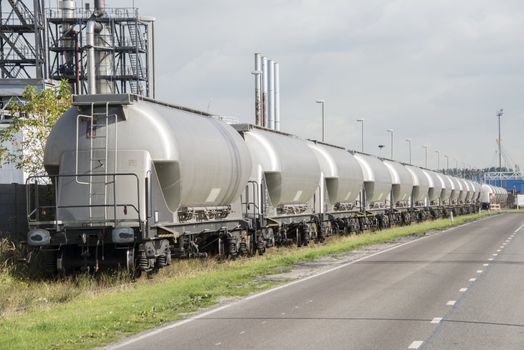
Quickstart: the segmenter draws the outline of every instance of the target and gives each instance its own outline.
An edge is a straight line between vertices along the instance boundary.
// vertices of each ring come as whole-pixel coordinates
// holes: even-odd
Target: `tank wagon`
[[[486,194],[503,202],[502,190],[471,182],[391,160],[383,159],[313,140],[304,140],[289,134],[245,124],[229,125],[207,113],[134,95],[109,95],[75,96],[73,107],[58,120],[47,142],[44,161],[49,177],[28,178],[28,245],[33,249],[45,251],[50,259],[45,269],[52,273],[79,270],[97,270],[106,266],[121,266],[132,272],[150,272],[169,264],[173,258],[201,257],[211,254],[226,258],[264,253],[265,249],[274,245],[295,244],[304,245],[313,240],[320,241],[330,235],[382,228],[477,210]],[[54,206],[41,205],[34,184],[49,179],[54,189]]]

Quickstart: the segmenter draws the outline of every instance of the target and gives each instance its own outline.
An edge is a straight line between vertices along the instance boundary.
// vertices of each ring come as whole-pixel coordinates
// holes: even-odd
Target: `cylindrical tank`
[[[320,167],[317,159],[312,149],[308,147],[306,142],[294,136],[255,127],[247,127],[242,132],[253,161],[253,170],[252,179],[258,180],[264,175],[272,205],[277,206],[287,204],[304,204],[312,198],[320,182]]]
[[[408,204],[411,195],[413,190],[413,178],[410,172],[406,168],[405,166],[400,163],[388,160],[382,160],[390,172],[390,175],[392,179],[392,190],[393,202],[395,203],[399,202],[404,204]]]
[[[415,205],[426,205],[426,200],[428,196],[429,188],[429,183],[428,179],[421,168],[409,165],[405,167],[411,174],[413,178],[413,182],[412,203]]]
[[[354,156],[357,160],[362,170],[364,180],[364,184],[366,196],[366,203],[370,205],[381,202],[385,203],[392,189],[392,180],[388,169],[381,160],[375,157],[359,153],[355,153]]]
[[[443,184],[437,176],[436,173],[430,170],[422,170],[424,174],[428,180],[429,185],[428,194],[428,199],[430,203],[434,203],[439,201],[440,197],[441,197]]]
[[[312,141],[307,144],[314,152],[318,160],[320,167],[325,179],[330,204],[341,203],[351,203],[355,201],[362,189],[363,179],[363,174],[358,162],[353,155],[341,148],[317,142]]]
[[[460,185],[461,189],[461,191],[459,195],[458,200],[461,203],[465,203],[468,195],[468,191],[469,191],[468,185],[465,180],[465,179],[460,178],[456,178]]]
[[[451,183],[446,176],[446,175],[439,173],[435,172],[436,177],[438,178],[442,186],[442,190],[440,200],[445,203],[448,203],[451,195],[452,191]]]
[[[482,184],[481,191],[481,202],[484,203],[494,203],[496,199],[495,197],[495,193],[494,189],[491,185],[487,184]]]
[[[78,111],[76,107],[71,109],[60,118],[53,128],[47,143],[44,162],[47,169],[53,173],[75,172],[75,164],[60,164],[65,153],[75,153],[76,135],[79,134],[79,153],[89,153],[91,142],[99,142],[102,147],[106,142],[109,153],[116,153],[120,165],[124,153],[138,150],[148,152],[161,186],[162,194],[169,209],[175,211],[181,207],[207,207],[228,205],[239,198],[241,191],[245,188],[251,172],[251,160],[248,148],[242,138],[234,128],[204,113],[181,107],[164,104],[132,95],[112,95],[109,114],[117,116],[118,122],[114,123],[114,118],[108,117],[109,124],[106,128],[105,119],[99,116],[96,129],[96,140],[89,131],[90,118],[76,118],[80,114],[88,115],[91,107],[89,102],[85,102],[85,110]],[[137,158],[124,165],[128,170],[147,171],[152,167]],[[109,172],[122,170],[124,166],[106,164],[105,169]],[[81,107],[84,100],[102,98],[93,96],[79,96],[77,99]],[[120,104],[113,101],[119,96],[128,96]],[[105,102],[100,102],[101,109],[105,111]]]

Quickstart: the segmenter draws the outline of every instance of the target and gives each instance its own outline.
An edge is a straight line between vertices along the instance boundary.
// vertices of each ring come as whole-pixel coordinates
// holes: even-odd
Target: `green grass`
[[[188,313],[216,304],[223,298],[240,297],[272,287],[277,283],[255,277],[275,273],[290,268],[295,263],[313,260],[327,255],[347,252],[368,245],[392,240],[407,235],[419,235],[431,230],[455,226],[490,213],[477,214],[458,217],[452,223],[448,218],[356,236],[334,237],[324,244],[300,248],[270,249],[265,256],[218,263],[215,259],[179,261],[164,269],[151,280],[141,279],[133,283],[122,276],[108,276],[98,279],[84,276],[79,278],[56,281],[35,281],[14,277],[12,273],[0,272],[0,313],[0,349],[86,349],[105,344],[156,326],[182,318]]]

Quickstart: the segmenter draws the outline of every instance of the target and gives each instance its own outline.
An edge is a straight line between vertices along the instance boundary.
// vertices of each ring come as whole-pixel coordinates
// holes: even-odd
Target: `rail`
[[[116,227],[119,223],[128,222],[138,223],[142,227],[140,192],[140,181],[138,175],[133,173],[103,173],[97,174],[88,173],[84,174],[69,174],[45,176],[31,176],[26,179],[26,198],[27,202],[26,206],[27,218],[29,224],[36,224],[42,222],[41,217],[46,216],[44,221],[53,223],[58,232],[59,226],[65,224],[86,226],[87,225],[102,224]],[[60,181],[67,178],[76,179],[79,177],[105,177],[113,180],[107,184],[113,184],[113,204],[89,204],[67,205],[60,205],[59,190]],[[60,220],[59,213],[59,209],[80,209],[83,208],[90,209],[95,208],[113,208],[113,218],[92,218],[91,214],[87,220]],[[136,205],[132,203],[117,203],[117,179],[125,177],[136,179],[137,200]],[[40,196],[39,185],[46,184],[52,186],[54,194],[54,204],[48,204],[40,205]],[[123,208],[127,216],[127,208],[133,209],[136,214],[136,218],[126,219],[117,219],[117,208]],[[48,210],[54,210],[54,217],[49,217]],[[32,199],[32,192],[34,192],[34,202]],[[85,200],[88,201],[88,196]]]

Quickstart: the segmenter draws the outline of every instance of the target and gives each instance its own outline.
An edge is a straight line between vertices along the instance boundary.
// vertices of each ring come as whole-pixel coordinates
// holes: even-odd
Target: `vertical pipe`
[[[268,74],[267,72],[268,78],[268,128],[273,129],[274,129],[274,61],[272,60],[268,60]]]
[[[88,94],[93,95],[91,94],[96,94],[96,75],[95,66],[96,68],[95,60],[94,45],[94,41],[96,22],[92,20],[87,22],[86,33],[86,42],[88,50],[87,57],[87,70],[88,90]]]
[[[268,127],[268,122],[267,124],[268,116],[268,61],[266,57],[262,57],[262,107],[263,115],[262,126],[264,127]]]
[[[275,130],[280,131],[280,98],[279,67],[279,63],[275,63],[274,72],[274,78],[275,76],[274,82],[275,86],[274,87],[275,107],[275,111],[274,115],[275,119]]]
[[[151,20],[151,28],[152,34],[151,32],[152,42],[152,48],[151,46],[152,54],[151,52],[152,60],[152,79],[151,77],[152,83],[152,96],[154,100],[156,97],[156,65],[155,44],[155,22]]]
[[[261,93],[260,88],[261,90],[261,85],[262,63],[262,57],[260,53],[255,53],[255,72],[254,70],[255,80],[255,121],[257,126],[262,126],[262,112]]]

